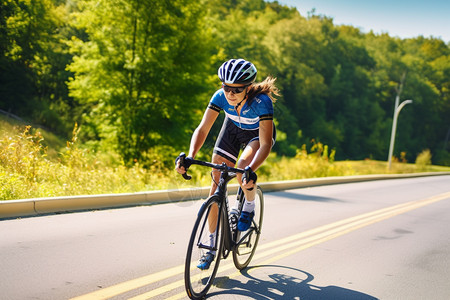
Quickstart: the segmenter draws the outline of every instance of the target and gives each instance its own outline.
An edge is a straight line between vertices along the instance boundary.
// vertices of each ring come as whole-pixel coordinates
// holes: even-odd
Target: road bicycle
[[[263,220],[264,204],[263,193],[260,187],[256,187],[255,208],[255,214],[250,228],[244,232],[237,230],[237,223],[245,198],[243,191],[239,186],[236,198],[238,202],[238,211],[234,213],[230,212],[227,189],[228,182],[235,178],[237,173],[245,173],[246,171],[242,169],[230,167],[225,164],[215,164],[208,162],[191,159],[187,160],[184,153],[179,155],[181,165],[187,169],[190,165],[200,165],[210,167],[221,172],[215,193],[206,199],[199,210],[188,245],[184,275],[186,292],[191,299],[203,299],[212,285],[218,270],[221,259],[226,259],[231,252],[236,269],[242,270],[248,266],[255,252],[260,237]],[[216,254],[208,269],[202,270],[197,266],[204,255],[214,250]],[[192,177],[185,172],[182,176],[188,180]],[[211,236],[215,230],[216,234]]]

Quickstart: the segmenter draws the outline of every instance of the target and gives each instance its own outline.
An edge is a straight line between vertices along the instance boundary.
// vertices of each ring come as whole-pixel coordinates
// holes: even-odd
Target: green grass
[[[344,161],[336,162],[337,165],[342,165],[349,169],[353,170],[354,174],[348,174],[351,175],[358,175],[381,174],[403,174],[407,173],[428,172],[450,172],[450,167],[431,165],[423,165],[408,163],[393,162],[390,171],[388,169],[388,163],[384,161],[366,160],[362,161]]]
[[[63,142],[51,133],[18,124],[12,124],[7,120],[0,118],[0,200],[5,200],[60,196],[114,193],[123,193],[205,186],[210,186],[210,172],[202,167],[193,166],[190,170],[193,180],[185,181],[174,170],[160,167],[144,168],[137,164],[131,167],[124,166],[117,158],[115,163],[108,159],[105,163],[104,156],[109,158],[115,155],[108,153],[96,153],[82,147],[77,141],[77,128],[74,129],[74,135],[71,141]],[[409,173],[435,171],[450,171],[450,167],[429,166],[429,154],[425,153],[416,164],[394,163],[392,170],[388,171],[386,162],[368,160],[333,162],[334,153],[328,154],[327,147],[317,143],[313,153],[307,153],[304,147],[299,150],[295,158],[277,157],[274,153],[270,155],[266,162],[258,171],[260,182],[320,177],[391,173]]]

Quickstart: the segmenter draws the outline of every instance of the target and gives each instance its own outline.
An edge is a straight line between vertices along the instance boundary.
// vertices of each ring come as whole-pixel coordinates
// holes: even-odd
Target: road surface
[[[238,273],[230,258],[221,262],[217,279],[209,294],[214,299],[450,299],[450,176],[439,176],[334,185],[269,193],[265,194],[265,216],[262,236],[255,256],[249,268]],[[201,201],[189,202],[43,216],[0,221],[0,299],[186,299],[182,274],[187,242]]]

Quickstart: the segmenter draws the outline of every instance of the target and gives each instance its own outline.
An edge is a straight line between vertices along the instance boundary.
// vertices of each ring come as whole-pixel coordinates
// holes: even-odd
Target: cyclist
[[[243,178],[242,174],[237,174],[237,179],[244,192],[246,200],[239,218],[237,228],[241,231],[248,230],[253,219],[255,206],[254,201],[256,192],[255,185],[257,176],[255,172],[268,156],[276,138],[276,132],[273,120],[273,109],[274,95],[279,95],[275,82],[276,78],[269,76],[262,82],[255,83],[257,69],[252,63],[243,59],[230,59],[222,64],[218,71],[218,76],[222,83],[222,88],[214,93],[199,125],[194,132],[191,139],[189,152],[187,159],[194,158],[204,143],[209,132],[222,109],[225,113],[225,118],[220,132],[216,141],[212,157],[212,162],[218,164],[224,163],[228,165],[250,170],[249,178]],[[208,269],[215,256],[214,252],[210,251],[200,261],[198,268],[203,269]],[[218,206],[208,220],[211,233],[211,244],[215,239],[215,226],[218,214]],[[219,172],[213,172],[213,180],[210,195],[214,194],[220,176]],[[176,169],[178,173],[183,174],[187,171],[176,160]],[[237,162],[241,146],[245,147]]]

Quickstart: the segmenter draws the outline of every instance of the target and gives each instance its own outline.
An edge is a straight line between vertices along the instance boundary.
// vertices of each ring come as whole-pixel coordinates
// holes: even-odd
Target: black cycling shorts
[[[259,140],[259,129],[250,130],[246,130],[242,129],[237,126],[227,117],[225,117],[221,130],[215,144],[214,153],[219,155],[234,163],[235,164],[238,158],[240,150],[244,148],[249,143],[254,140]],[[273,132],[272,147],[275,143],[276,137],[276,130],[274,125]]]

